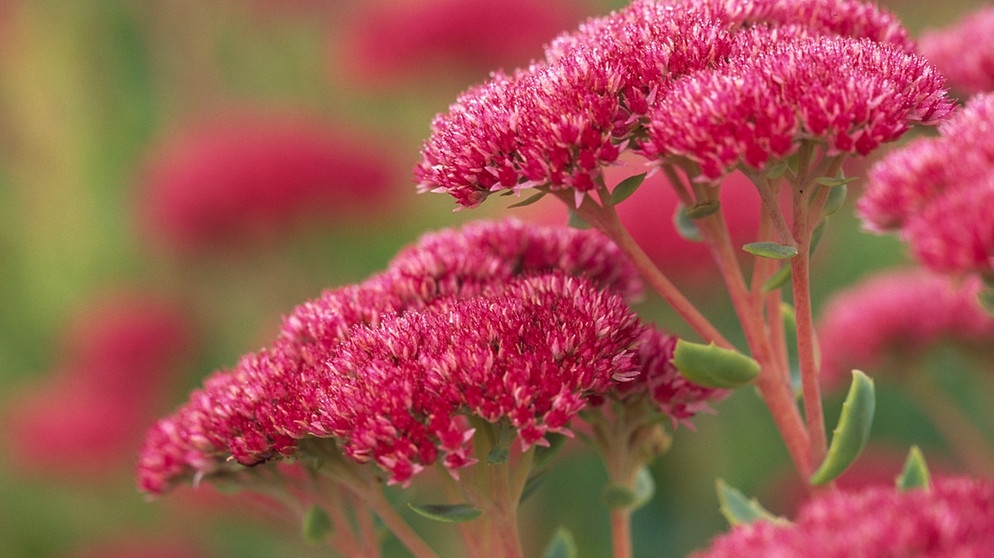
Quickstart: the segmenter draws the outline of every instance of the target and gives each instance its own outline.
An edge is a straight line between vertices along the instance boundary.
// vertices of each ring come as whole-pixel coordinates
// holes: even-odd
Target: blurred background
[[[498,68],[512,69],[540,55],[542,44],[586,18],[623,6],[621,0],[87,0],[4,0],[0,2],[0,539],[0,555],[9,557],[118,556],[242,557],[328,554],[304,542],[297,525],[247,498],[183,488],[157,502],[146,502],[134,486],[137,447],[151,421],[177,407],[207,374],[272,341],[283,314],[327,288],[362,280],[422,233],[476,219],[510,215],[543,222],[565,222],[565,213],[551,199],[526,209],[506,209],[506,199],[493,199],[478,210],[456,212],[449,196],[416,194],[411,172],[434,115],[445,110],[460,92]],[[791,512],[798,493],[782,446],[754,391],[745,389],[715,407],[718,414],[697,417],[696,432],[679,428],[672,450],[655,464],[656,496],[635,518],[636,556],[682,556],[725,528],[713,491],[719,476],[781,513]],[[588,452],[566,451],[543,487],[522,509],[534,552],[560,524],[573,530],[583,557],[608,555],[607,513],[598,501],[606,475]],[[881,383],[873,445],[847,483],[894,476],[910,443],[919,443],[936,469],[965,471],[929,419],[900,389]],[[851,199],[834,220],[819,253],[814,278],[817,309],[839,288],[883,268],[910,264],[896,239],[863,234],[853,216]],[[723,327],[736,330],[725,300],[703,260],[703,252],[668,233],[673,199],[629,203],[632,228],[659,249],[653,255]],[[963,1],[938,4],[905,0],[888,4],[914,32],[951,24],[979,3]],[[686,330],[651,296],[637,308],[646,318],[679,332]],[[729,218],[747,243],[755,200],[734,198],[724,206],[751,207],[744,222]],[[959,397],[970,397],[970,383],[952,378],[947,386]],[[841,399],[837,393],[827,401],[828,422],[834,425]]]

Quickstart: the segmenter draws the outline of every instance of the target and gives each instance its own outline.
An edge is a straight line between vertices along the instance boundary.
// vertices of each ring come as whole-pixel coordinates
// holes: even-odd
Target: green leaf
[[[688,217],[692,219],[699,219],[707,217],[715,213],[720,210],[720,202],[716,200],[708,201],[699,202],[690,207],[685,209],[685,212]]]
[[[543,483],[545,479],[545,474],[547,471],[542,470],[536,472],[529,476],[522,490],[521,496],[519,498],[519,504],[523,502],[531,496]]]
[[[809,246],[809,254],[813,254],[824,235],[824,232],[827,227],[828,218],[824,217],[819,223],[812,232],[811,240]]]
[[[780,288],[791,278],[791,268],[789,264],[783,264],[777,272],[764,282],[762,287],[764,293],[768,293]]]
[[[688,216],[684,206],[679,203],[673,217],[673,223],[676,230],[680,236],[689,241],[698,242],[702,241],[702,236],[693,219]]]
[[[655,483],[647,467],[643,466],[637,471],[634,487],[630,488],[619,484],[609,484],[602,493],[603,500],[609,508],[615,509],[619,508],[638,509],[650,501],[655,491]]]
[[[851,177],[847,178],[841,175],[835,178],[829,177],[819,177],[814,180],[817,184],[829,187],[833,187],[842,186],[852,182],[858,179],[858,177]]]
[[[481,515],[482,511],[467,504],[425,504],[419,505],[408,502],[408,506],[414,511],[424,517],[445,523],[458,523],[471,520]]]
[[[543,551],[542,558],[576,558],[578,554],[577,546],[571,532],[564,527],[560,527],[555,532]]]
[[[721,513],[732,526],[749,523],[756,521],[768,521],[780,524],[789,523],[786,519],[775,515],[768,511],[755,499],[749,499],[739,490],[730,486],[721,479],[717,479],[716,484]]]
[[[508,208],[514,208],[523,207],[531,205],[535,203],[545,196],[548,192],[539,192],[530,196],[524,200],[513,204],[508,206]]]
[[[986,287],[978,292],[978,300],[980,304],[990,315],[994,316],[994,287]]]
[[[611,194],[611,201],[612,205],[617,205],[632,195],[643,183],[648,173],[642,173],[627,178],[617,184]]]
[[[679,338],[672,361],[682,376],[699,385],[714,388],[736,388],[753,382],[760,372],[759,364],[754,360],[734,350],[726,349],[716,346],[713,342],[706,345],[690,342]]]
[[[829,216],[837,212],[843,205],[846,199],[847,193],[847,187],[844,185],[830,189],[827,199],[826,199],[822,213],[823,216]]]
[[[568,226],[575,229],[582,230],[590,229],[591,225],[581,216],[573,208],[569,208]]]
[[[874,381],[859,370],[853,370],[853,381],[843,405],[840,418],[836,428],[825,460],[811,476],[809,482],[813,485],[822,485],[835,479],[851,465],[862,451],[869,437],[875,409]]]
[[[899,491],[906,491],[919,488],[927,490],[930,486],[930,473],[922,453],[919,447],[915,445],[911,447],[907,458],[900,474],[896,479],[896,484]]]
[[[773,242],[756,242],[743,245],[743,250],[755,256],[773,259],[789,259],[797,256],[798,252],[796,247],[781,244]]]
[[[552,433],[548,433],[545,437],[549,444],[548,446],[535,446],[532,468],[537,469],[545,467],[560,451],[565,444],[567,436],[560,434]]]
[[[766,175],[770,180],[774,180],[778,179],[786,173],[789,168],[788,164],[784,160],[767,168]]]
[[[326,536],[332,532],[332,526],[331,521],[326,511],[320,506],[316,505],[312,505],[305,514],[302,525],[302,533],[306,540],[312,543],[322,543]]]

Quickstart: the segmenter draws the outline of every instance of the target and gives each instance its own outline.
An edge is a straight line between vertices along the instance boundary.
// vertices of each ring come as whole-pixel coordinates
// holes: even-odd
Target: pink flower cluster
[[[875,276],[847,290],[838,292],[828,303],[818,324],[818,337],[821,343],[823,379],[830,384],[838,385],[847,380],[852,369],[879,370],[901,370],[901,359],[917,360],[924,351],[944,341],[985,345],[994,335],[994,319],[981,308],[976,299],[981,281],[971,278],[958,284],[945,277],[917,271],[898,271]],[[890,357],[898,359],[894,366],[888,366]]]
[[[297,307],[285,320],[283,330],[274,346],[246,356],[231,370],[217,372],[174,414],[159,421],[148,433],[139,464],[139,484],[144,491],[158,495],[180,480],[225,471],[231,461],[250,466],[296,452],[300,438],[334,438],[345,453],[360,462],[374,462],[391,474],[391,482],[407,483],[416,472],[440,459],[452,472],[474,462],[469,443],[473,432],[468,415],[513,426],[524,447],[543,443],[547,432],[565,432],[570,419],[586,404],[589,395],[603,394],[618,381],[627,381],[640,372],[638,344],[646,330],[626,304],[641,291],[633,268],[615,246],[595,232],[526,226],[515,221],[469,225],[462,230],[432,234],[400,253],[385,271],[360,284],[327,291],[320,298]],[[684,420],[695,404],[688,397],[676,403]]]
[[[866,558],[888,556],[913,556],[925,558],[951,557],[978,558],[989,556],[994,544],[994,481],[959,478],[936,479],[931,488],[899,492],[892,486],[872,487],[858,490],[826,492],[803,506],[796,521],[787,525],[759,521],[740,526],[715,540],[708,550],[695,554],[695,558],[802,556],[813,558]]]
[[[116,292],[99,298],[91,307],[79,313],[67,326],[65,340],[56,352],[63,363],[54,373],[15,397],[2,414],[4,453],[22,470],[56,476],[71,476],[73,481],[103,479],[139,444],[143,428],[151,421],[173,383],[175,370],[192,347],[193,329],[186,315],[172,303],[146,294]]]
[[[433,133],[422,149],[423,160],[415,170],[421,191],[448,192],[463,206],[474,207],[492,193],[541,186],[554,190],[573,189],[578,198],[599,185],[603,166],[612,164],[629,148],[654,160],[685,159],[700,165],[705,178],[716,179],[741,164],[760,169],[769,158],[785,156],[804,140],[826,141],[829,153],[866,153],[881,143],[895,139],[913,122],[936,122],[952,110],[939,75],[921,58],[909,52],[908,36],[892,16],[860,2],[837,0],[806,1],[788,8],[773,0],[739,3],[636,0],[628,7],[601,18],[588,20],[575,32],[558,37],[547,47],[545,59],[510,74],[496,73],[491,80],[462,94],[447,112],[433,120]]]
[[[356,212],[374,213],[386,207],[392,179],[390,162],[384,159],[383,139],[366,138],[343,130],[325,129],[302,116],[291,114],[267,114],[255,109],[220,115],[174,133],[151,152],[142,172],[138,212],[154,239],[177,251],[189,251],[276,236],[294,224],[318,217],[344,217]]]
[[[918,50],[938,68],[954,88],[969,94],[994,90],[994,6],[986,5],[969,14],[952,27],[924,32],[920,38]]]
[[[903,149],[894,152],[871,168],[865,193],[857,206],[865,227],[878,232],[895,230],[907,241],[916,257],[925,265],[937,272],[994,274],[994,186],[994,94],[980,94],[969,101],[967,105],[941,127],[939,137],[916,140]]]
[[[335,65],[340,67],[350,82],[384,87],[396,83],[400,79],[436,79],[445,76],[470,74],[477,80],[493,68],[515,66],[527,63],[548,37],[581,21],[583,4],[574,0],[476,0],[469,2],[458,0],[422,0],[415,2],[400,0],[367,0],[349,7],[340,33],[335,33],[331,48]],[[507,21],[514,21],[514,33],[507,33]]]

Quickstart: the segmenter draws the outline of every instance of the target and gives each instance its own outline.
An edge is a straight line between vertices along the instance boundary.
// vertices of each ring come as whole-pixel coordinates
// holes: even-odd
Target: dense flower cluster
[[[816,558],[837,558],[891,556],[917,556],[933,558],[952,556],[977,558],[989,555],[994,543],[994,481],[960,478],[937,479],[931,488],[899,492],[892,486],[872,487],[859,490],[828,492],[816,497],[802,508],[795,523],[786,525],[760,521],[738,526],[732,532],[717,539],[708,550],[695,554],[697,558],[796,556]]]
[[[829,383],[838,384],[847,380],[852,369],[899,371],[903,367],[899,362],[891,368],[886,365],[888,357],[919,359],[922,352],[944,341],[965,343],[988,344],[994,333],[994,319],[981,308],[977,301],[980,281],[973,277],[957,285],[944,277],[917,271],[899,271],[876,276],[837,294],[828,302],[818,325],[818,335],[821,345],[823,378]]]
[[[495,191],[541,186],[554,190],[573,189],[578,199],[603,181],[601,167],[614,163],[622,151],[630,148],[656,160],[681,156],[701,165],[705,178],[718,178],[740,163],[759,168],[770,158],[789,154],[801,140],[825,140],[829,153],[856,152],[863,154],[903,133],[911,123],[939,121],[952,109],[942,90],[942,78],[921,58],[908,52],[908,36],[892,17],[866,4],[848,1],[806,1],[796,10],[771,1],[736,4],[639,0],[608,16],[587,21],[577,31],[555,39],[547,49],[545,59],[510,74],[499,73],[460,96],[446,114],[437,117],[416,173],[422,191],[448,192],[463,206],[474,207]]]
[[[644,369],[656,400],[674,419],[685,420],[700,407],[694,397],[713,398],[712,390],[695,389],[674,376],[671,366],[645,355],[649,345],[638,347],[647,330],[629,309],[626,301],[641,291],[630,263],[603,237],[592,231],[527,226],[511,220],[432,234],[400,253],[384,272],[363,283],[329,291],[291,312],[274,346],[246,356],[233,369],[217,372],[174,414],[159,421],[148,433],[140,463],[139,482],[144,491],[157,495],[182,478],[197,477],[224,470],[232,461],[249,466],[297,451],[298,440],[307,437],[335,437],[347,455],[361,462],[372,461],[391,473],[392,482],[406,483],[418,470],[440,459],[453,471],[474,461],[469,444],[472,432],[467,415],[514,427],[524,447],[542,443],[547,432],[562,432],[591,395],[604,393],[619,381],[629,381]]]
[[[875,231],[897,230],[918,258],[927,266],[937,271],[951,273],[976,272],[991,274],[994,270],[994,220],[990,211],[994,204],[994,116],[994,94],[979,94],[940,128],[940,137],[918,140],[891,154],[871,169],[866,190],[858,205],[858,210],[866,227]]]
[[[150,153],[141,177],[139,216],[156,238],[175,250],[191,250],[275,235],[286,230],[289,224],[316,217],[345,216],[358,210],[381,209],[386,204],[392,178],[383,156],[382,139],[365,139],[353,133],[324,128],[298,115],[286,114],[267,114],[255,109],[246,109],[229,114],[223,114],[175,132]]]
[[[921,36],[918,47],[919,52],[935,64],[953,87],[968,94],[994,90],[994,7],[987,5],[968,15],[952,27],[928,31]]]

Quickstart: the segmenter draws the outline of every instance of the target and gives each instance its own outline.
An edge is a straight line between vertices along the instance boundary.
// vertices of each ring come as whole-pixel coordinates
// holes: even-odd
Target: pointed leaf
[[[862,451],[869,437],[875,408],[874,381],[859,370],[853,370],[853,381],[843,405],[840,418],[836,428],[825,460],[811,476],[809,482],[813,485],[825,484],[836,478],[849,467]]]
[[[634,486],[630,488],[619,484],[611,484],[605,487],[602,497],[608,507],[612,509],[623,508],[635,510],[643,506],[650,501],[655,491],[655,482],[646,466],[641,466],[637,473]]]
[[[408,503],[408,506],[414,511],[420,515],[427,518],[446,523],[458,523],[471,520],[481,515],[482,511],[468,504],[418,504]]]
[[[822,213],[823,216],[829,216],[837,212],[843,205],[846,199],[847,193],[847,187],[844,185],[831,189],[826,199]]]
[[[835,178],[829,177],[819,177],[814,180],[817,184],[829,187],[833,187],[842,186],[857,180],[857,177],[850,177],[848,178],[840,176]]]
[[[581,216],[573,208],[569,208],[568,226],[575,229],[582,230],[590,229],[591,225]]]
[[[775,180],[779,178],[785,174],[789,168],[788,164],[784,160],[767,168],[766,172],[766,176],[771,180]]]
[[[779,270],[763,283],[763,292],[768,293],[778,289],[787,283],[791,276],[791,268],[789,263],[781,266]]]
[[[545,196],[548,192],[539,192],[532,195],[522,201],[509,205],[508,208],[514,208],[523,207],[531,205],[535,203]]]
[[[900,474],[896,479],[897,490],[904,491],[921,488],[927,490],[930,486],[930,473],[922,453],[919,447],[915,445],[911,447],[903,468]]]
[[[526,481],[525,485],[519,498],[519,504],[526,500],[542,485],[545,479],[545,473],[548,471],[538,471],[530,476]]]
[[[673,223],[676,230],[680,236],[687,240],[694,242],[699,242],[703,240],[700,232],[693,220],[687,214],[684,205],[678,205],[673,217]]]
[[[617,184],[611,194],[611,201],[612,205],[617,205],[632,195],[643,183],[648,173],[642,173],[627,178]]]
[[[543,551],[542,558],[576,558],[578,554],[577,546],[571,532],[564,527],[560,527],[555,532]]]
[[[743,245],[743,250],[758,257],[763,257],[773,259],[789,259],[797,256],[798,252],[796,247],[781,244],[773,242],[755,242]]]
[[[994,316],[994,287],[987,286],[978,293],[978,300],[987,313]]]
[[[326,511],[320,506],[316,505],[312,505],[305,514],[302,525],[302,533],[306,540],[313,543],[322,543],[326,536],[332,532],[332,526],[331,521]]]
[[[550,433],[545,436],[550,445],[546,446],[540,446],[536,445],[534,448],[534,455],[532,465],[532,469],[539,469],[545,467],[560,451],[565,444],[567,436],[562,434]]]
[[[768,521],[781,524],[789,523],[783,518],[775,515],[768,511],[755,499],[749,499],[739,490],[725,483],[722,479],[718,479],[716,483],[721,513],[732,526],[758,521]]]
[[[716,388],[736,388],[753,382],[760,372],[759,364],[754,360],[736,351],[718,347],[713,342],[707,345],[690,342],[679,338],[672,361],[681,375],[700,386]]]
[[[685,209],[686,215],[692,219],[699,219],[704,218],[713,214],[720,210],[720,202],[716,200],[708,201],[699,202],[690,207]]]

